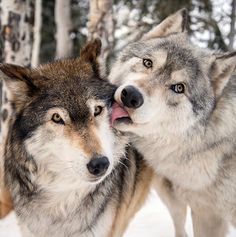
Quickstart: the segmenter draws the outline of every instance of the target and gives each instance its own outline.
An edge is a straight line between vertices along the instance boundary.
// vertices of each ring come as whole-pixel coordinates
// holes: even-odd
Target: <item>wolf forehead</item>
[[[91,64],[84,62],[79,59],[69,59],[67,60],[62,60],[47,64],[38,68],[38,69],[32,71],[32,78],[30,78],[39,88],[44,89],[49,93],[52,92],[56,92],[62,95],[68,96],[72,94],[76,96],[74,98],[85,98],[85,99],[93,97],[95,98],[106,99],[110,98],[114,92],[115,88],[105,79],[100,77],[99,71],[94,71]]]
[[[41,66],[35,69],[28,69],[24,68],[20,69],[17,68],[16,70],[22,70],[25,72],[20,72],[22,77],[33,84],[36,88],[33,92],[32,100],[38,97],[45,101],[50,101],[53,103],[60,103],[62,107],[66,102],[69,104],[73,104],[75,110],[76,109],[76,105],[83,104],[90,98],[94,99],[98,99],[106,101],[111,99],[113,95],[116,88],[107,81],[106,78],[101,78],[98,71],[94,71],[92,64],[85,62],[79,58],[80,59],[74,59],[60,60],[50,63]],[[14,77],[17,72],[10,71],[10,76]],[[30,91],[34,88],[30,87]]]
[[[66,60],[64,61],[60,61],[46,65],[36,70],[36,79],[32,78],[37,87],[38,83],[39,92],[35,97],[41,97],[44,101],[52,104],[55,103],[55,106],[59,106],[67,108],[74,110],[78,109],[82,112],[80,107],[84,107],[88,100],[88,99],[101,100],[105,102],[109,102],[112,98],[116,87],[107,82],[104,78],[100,78],[100,75],[91,71],[90,65],[85,64],[72,60]],[[39,76],[37,79],[37,74]]]
[[[208,56],[207,52],[198,49],[197,53],[194,47],[189,47],[190,45],[188,41],[184,36],[180,35],[174,35],[166,39],[157,39],[145,41],[141,41],[134,43],[130,44],[121,54],[119,59],[121,63],[123,63],[129,60],[134,57],[145,59],[154,59],[158,60],[158,56],[164,57],[164,63],[162,57],[162,62],[165,67],[165,72],[167,71],[171,72],[180,70],[185,69],[191,74],[195,74],[199,72],[201,66],[199,60],[200,57],[202,59]],[[158,54],[158,52],[162,52],[162,55]]]

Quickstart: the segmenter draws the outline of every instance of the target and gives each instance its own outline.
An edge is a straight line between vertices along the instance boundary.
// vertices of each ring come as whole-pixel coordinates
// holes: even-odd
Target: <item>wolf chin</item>
[[[113,108],[112,122],[114,127],[131,135],[133,143],[155,170],[157,177],[157,188],[170,209],[175,224],[177,236],[185,236],[184,227],[186,204],[190,205],[191,209],[195,236],[202,237],[225,236],[228,222],[236,227],[236,110],[236,79],[235,75],[236,59],[236,52],[230,53],[222,53],[209,51],[195,46],[190,42],[186,31],[187,21],[187,10],[181,10],[166,19],[151,31],[144,35],[142,39],[127,46],[122,52],[111,70],[110,81],[119,86],[115,94],[116,104]]]
[[[96,39],[82,50],[80,58],[57,61],[39,67],[35,69],[29,69],[14,65],[4,64],[0,65],[1,77],[5,82],[9,91],[11,103],[15,105],[5,149],[4,171],[6,188],[10,190],[15,210],[24,236],[43,237],[55,236],[59,237],[88,236],[121,236],[133,215],[140,207],[148,193],[153,171],[148,168],[139,153],[127,145],[127,139],[120,133],[111,128],[109,118],[115,87],[101,77],[97,58],[100,54],[101,42]]]

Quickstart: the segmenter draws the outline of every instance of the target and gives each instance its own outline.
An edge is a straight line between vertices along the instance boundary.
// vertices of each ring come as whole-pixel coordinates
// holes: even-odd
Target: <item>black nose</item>
[[[104,157],[93,158],[87,165],[87,167],[90,173],[96,176],[99,176],[105,173],[107,170],[110,164],[110,163],[107,157],[103,156]]]
[[[142,94],[134,87],[132,86],[128,86],[124,88],[121,93],[121,100],[124,105],[125,106],[131,108],[135,108],[135,109],[140,107],[143,103],[144,102]]]

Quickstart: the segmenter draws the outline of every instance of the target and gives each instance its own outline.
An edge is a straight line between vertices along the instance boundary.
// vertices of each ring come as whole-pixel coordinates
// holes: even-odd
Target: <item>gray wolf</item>
[[[120,133],[111,128],[109,120],[115,87],[106,80],[100,76],[98,59],[101,49],[101,43],[98,39],[84,47],[79,58],[58,61],[47,64],[35,69],[30,69],[14,65],[4,64],[0,66],[1,76],[10,92],[10,99],[14,106],[14,110],[5,147],[4,162],[5,183],[11,194],[15,210],[24,236],[44,237],[55,236],[60,237],[87,236],[110,237],[122,235],[131,218],[141,206],[149,191],[149,187],[152,180],[152,171],[145,163],[142,157],[132,148],[127,146],[127,138]]]
[[[236,227],[236,78],[234,74],[236,63],[236,52],[230,53],[224,53],[214,52],[194,46],[190,41],[186,29],[186,10],[181,10],[169,17],[151,31],[144,35],[142,39],[127,46],[121,53],[111,71],[110,81],[119,86],[115,94],[117,103],[114,107],[112,118],[113,126],[123,132],[131,134],[133,144],[155,170],[162,184],[167,182],[169,187],[163,186],[159,189],[169,196],[174,198],[170,208],[173,214],[176,208],[183,211],[178,220],[174,220],[179,229],[179,236],[185,236],[183,225],[184,221],[184,205],[176,206],[175,199],[191,206],[195,237],[210,237],[225,236],[228,222]],[[175,218],[179,218],[174,214]]]

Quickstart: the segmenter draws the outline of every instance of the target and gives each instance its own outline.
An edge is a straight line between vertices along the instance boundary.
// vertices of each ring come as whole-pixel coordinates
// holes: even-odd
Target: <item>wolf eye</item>
[[[151,68],[153,64],[152,60],[148,59],[143,59],[143,65],[147,68]]]
[[[64,121],[58,113],[54,113],[52,116],[52,119],[51,120],[56,123],[59,124],[65,125],[64,124],[66,123]]]
[[[101,114],[103,110],[103,107],[101,106],[96,106],[94,111],[94,115],[95,117]]]
[[[185,92],[185,85],[182,83],[178,83],[180,84],[171,85],[170,89],[174,91],[176,93],[180,94]]]

